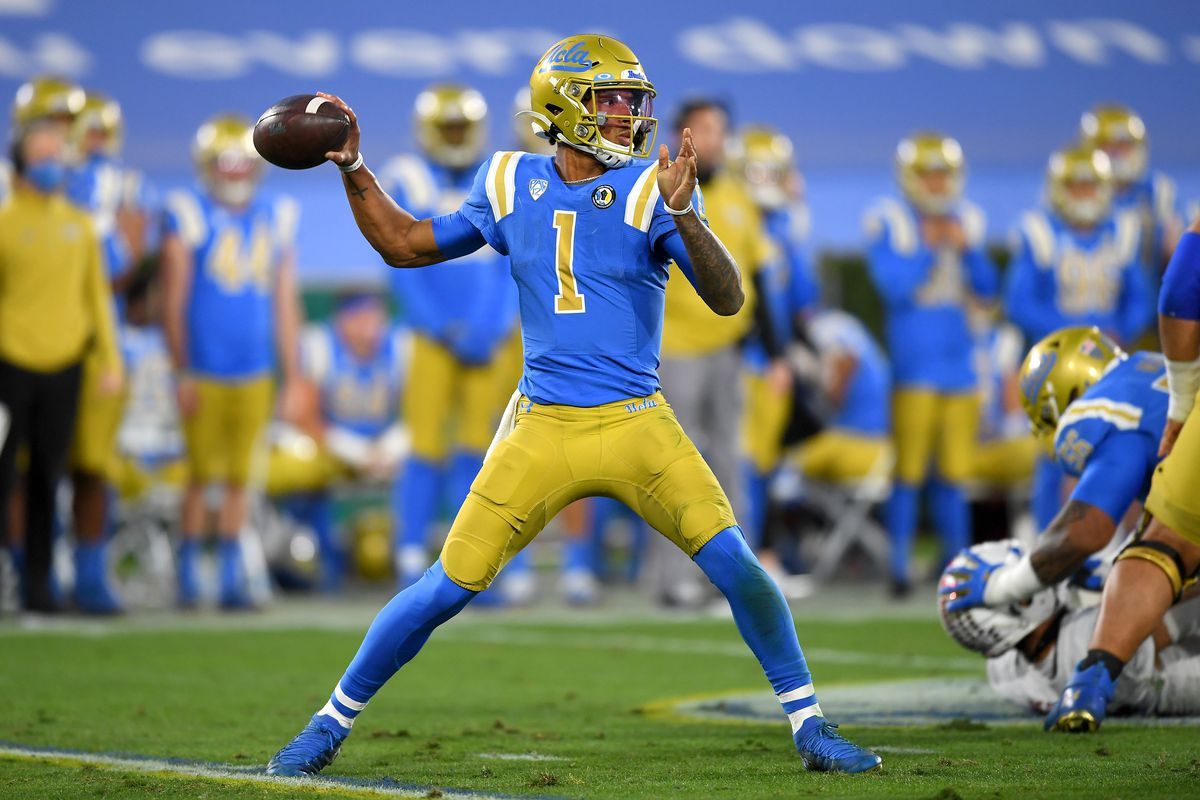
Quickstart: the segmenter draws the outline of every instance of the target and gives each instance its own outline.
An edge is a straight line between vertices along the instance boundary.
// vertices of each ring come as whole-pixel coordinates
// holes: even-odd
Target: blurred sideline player
[[[901,141],[896,152],[896,173],[905,201],[887,198],[877,202],[867,213],[864,224],[869,243],[869,263],[872,279],[885,305],[887,340],[894,381],[892,425],[896,459],[895,476],[886,515],[892,542],[891,590],[900,597],[909,591],[911,549],[919,518],[918,501],[933,461],[936,466],[929,493],[934,521],[941,538],[943,560],[947,560],[971,542],[970,518],[963,485],[970,477],[978,428],[979,398],[972,363],[972,339],[967,316],[969,302],[993,300],[997,291],[997,271],[984,249],[986,228],[984,212],[962,197],[966,174],[963,153],[957,140],[935,133],[918,133]]]
[[[96,353],[84,360],[80,404],[70,458],[73,489],[73,524],[77,538],[89,546],[76,549],[76,599],[81,608],[94,613],[115,613],[121,610],[120,601],[108,585],[104,555],[110,485],[113,476],[117,432],[126,399],[123,394],[107,396],[98,387],[102,370]],[[89,212],[105,250],[108,278],[114,295],[118,326],[123,325],[123,293],[134,271],[133,250],[117,222],[120,214],[131,212],[132,201],[126,194],[127,176],[118,159],[123,137],[121,108],[114,100],[88,89],[82,109],[72,123],[73,146],[78,160],[67,182],[68,197],[81,208]]]
[[[795,165],[792,141],[768,126],[752,125],[741,130],[730,141],[729,171],[742,180],[744,187],[761,214],[772,248],[772,257],[762,264],[756,286],[759,292],[755,327],[743,346],[743,379],[746,401],[742,418],[742,439],[745,455],[746,493],[745,530],[754,548],[763,540],[768,502],[768,484],[782,457],[784,433],[791,415],[793,380],[783,356],[799,318],[815,307],[820,295],[804,245],[808,230],[809,213],[802,196],[802,179]]]
[[[690,129],[698,158],[698,184],[704,196],[709,224],[743,272],[744,305],[734,316],[716,317],[673,266],[666,291],[660,375],[664,393],[669,396],[678,420],[706,459],[739,517],[746,514],[742,461],[741,432],[744,404],[741,343],[762,313],[770,313],[770,306],[758,302],[759,271],[772,258],[772,247],[760,213],[738,175],[726,165],[730,121],[727,109],[715,99],[698,98],[686,101],[674,115],[674,135],[679,136],[685,128]],[[649,543],[659,599],[666,605],[693,606],[704,600],[704,590],[684,556],[667,541],[653,536]],[[775,370],[774,390],[781,394],[791,388],[785,366]]]
[[[650,161],[658,122],[653,116],[654,88],[631,49],[608,36],[589,34],[564,39],[546,51],[531,74],[532,121],[557,144],[554,157],[499,151],[481,165],[466,202],[454,213],[420,221],[395,204],[364,165],[355,114],[339,99],[323,94],[348,114],[352,124],[345,147],[328,155],[342,170],[343,187],[361,232],[390,266],[413,269],[476,251],[488,243],[509,257],[519,289],[525,365],[519,392],[508,405],[492,447],[451,529],[438,561],[381,611],[329,700],[267,766],[269,775],[312,775],[332,762],[367,702],[425,643],[435,628],[459,613],[564,506],[581,497],[609,494],[632,506],[681,548],[726,596],[741,634],[759,660],[791,723],[793,740],[807,769],[860,773],[880,767],[880,757],[843,739],[823,716],[786,602],[746,545],[724,492],[659,391],[655,371],[669,261],[673,261],[715,314],[734,315],[745,302],[737,265],[704,222],[694,145],[687,129],[674,162],[664,144]]]
[[[988,319],[979,326],[975,338],[975,367],[980,387],[980,426],[971,475],[972,480],[986,487],[1010,490],[1027,483],[1031,479],[1040,450],[1037,439],[1030,433],[1029,421],[1022,407],[1020,388],[1020,371],[1023,358],[1023,347],[1021,333],[1008,322],[993,322],[987,312],[977,315]]]
[[[1169,259],[1183,229],[1174,181],[1161,172],[1150,169],[1147,134],[1144,122],[1132,109],[1116,104],[1101,104],[1081,116],[1080,133],[1084,142],[1105,152],[1111,164],[1114,184],[1113,203],[1116,211],[1131,211],[1139,224],[1139,261],[1156,275]]]
[[[0,448],[0,543],[14,549],[23,542],[23,601],[27,609],[52,612],[61,608],[50,573],[56,490],[64,470],[77,415],[82,364],[93,351],[98,351],[97,390],[106,398],[120,393],[122,370],[110,290],[105,277],[104,255],[89,217],[65,198],[70,121],[83,105],[83,91],[69,82],[42,77],[21,86],[14,101],[11,152],[16,176],[12,194],[0,208],[0,405],[6,435]],[[75,562],[83,568],[75,587],[82,611],[108,611],[88,605],[105,581],[103,553],[97,542],[79,541]],[[17,451],[27,452],[24,482],[17,491]]]
[[[500,355],[514,333],[517,312],[515,288],[508,276],[507,260],[488,247],[478,253],[432,269],[415,271],[390,270],[389,280],[412,336],[412,353],[405,382],[403,416],[412,434],[412,452],[401,479],[396,555],[400,586],[406,586],[417,580],[429,565],[428,536],[444,504],[457,509],[478,471],[504,405],[519,376]],[[399,205],[425,217],[448,213],[458,208],[467,195],[482,158],[487,136],[487,105],[478,90],[455,84],[438,84],[421,91],[415,103],[415,132],[422,156],[400,156],[386,163],[381,173],[381,184]]]
[[[1107,155],[1088,144],[1064,148],[1051,156],[1046,173],[1045,194],[1049,208],[1027,211],[1018,226],[1006,293],[1007,313],[1030,343],[1039,341],[1052,332],[1066,326],[1096,325],[1123,346],[1132,343],[1153,319],[1150,279],[1140,260],[1140,233],[1136,216],[1128,211],[1113,211],[1113,175]],[[1037,465],[1033,490],[1033,515],[1039,531],[1046,529],[1062,505],[1063,475],[1050,458],[1041,458]]]
[[[283,379],[282,404],[285,411],[296,401],[299,377],[297,340],[300,317],[294,271],[293,239],[298,213],[293,201],[257,197],[262,162],[252,146],[249,120],[227,113],[209,119],[197,132],[192,153],[202,188],[174,191],[168,196],[162,250],[165,296],[165,328],[177,379],[177,393],[188,451],[189,479],[182,506],[182,541],[179,553],[179,603],[189,608],[200,599],[197,565],[201,538],[206,528],[205,490],[212,484],[221,483],[224,490],[217,519],[220,606],[231,609],[250,606],[238,539],[247,517],[247,491],[252,453],[271,415],[273,351],[277,351]]]
[[[322,589],[339,589],[346,572],[346,551],[334,528],[331,484],[340,477],[365,479],[393,484],[398,481],[403,460],[409,448],[408,433],[400,421],[400,401],[408,351],[407,336],[389,324],[382,299],[368,292],[351,292],[340,298],[334,318],[328,323],[308,327],[301,338],[301,361],[304,377],[318,388],[320,417],[319,450],[299,454],[273,448],[269,465],[268,493],[293,495],[284,502],[291,512],[312,527],[318,540]],[[399,518],[398,492],[393,489],[393,518]]]
[[[1027,604],[993,608],[979,607],[958,615],[943,615],[943,624],[956,642],[987,657],[987,678],[992,690],[1005,699],[1042,715],[1050,710],[1066,686],[1075,664],[1085,656],[1101,610],[1094,605],[1080,607],[1070,586],[1060,584],[1040,590]],[[1192,598],[1167,611],[1152,634],[1140,643],[1117,686],[1111,705],[1113,713],[1144,715],[1192,715],[1200,713],[1200,598]],[[966,552],[983,560],[1000,562],[1020,558],[1022,550],[1012,539],[976,545]]]
[[[1145,506],[1152,518],[1135,543],[1122,553],[1106,581],[1099,619],[1085,658],[1079,662],[1058,703],[1046,719],[1047,728],[1069,731],[1094,731],[1099,727],[1120,676],[1143,640],[1152,634],[1165,612],[1182,598],[1184,589],[1194,582],[1200,562],[1200,504],[1195,487],[1200,468],[1200,424],[1195,402],[1200,385],[1200,220],[1196,221],[1181,239],[1164,276],[1159,302],[1159,331],[1166,360],[1166,379],[1169,401],[1157,454],[1164,457],[1155,471]]]

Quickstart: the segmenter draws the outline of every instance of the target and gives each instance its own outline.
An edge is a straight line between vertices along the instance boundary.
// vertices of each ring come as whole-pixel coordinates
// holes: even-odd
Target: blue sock
[[[180,602],[184,604],[192,604],[199,600],[198,562],[200,549],[200,541],[195,538],[184,538],[180,544],[178,553],[177,578],[179,597]]]
[[[400,514],[397,519],[396,547],[424,547],[429,529],[437,512],[440,478],[440,468],[437,464],[418,457],[412,457],[407,461],[403,476],[399,483],[400,503]]]
[[[218,547],[219,583],[220,596],[226,600],[234,598],[243,594],[244,582],[240,544],[236,536],[230,538],[222,533]]]
[[[104,583],[104,574],[105,568],[104,557],[105,547],[102,543],[77,542],[74,551],[75,584],[76,592],[86,592]]]
[[[321,491],[313,494],[306,505],[304,517],[313,530],[317,541],[321,577],[320,584],[323,589],[328,590],[339,588],[344,580],[346,568],[346,555],[337,536],[333,516],[333,502],[328,492]]]
[[[456,452],[451,459],[447,481],[447,488],[448,496],[445,498],[455,513],[466,499],[471,485],[481,469],[483,461],[483,454],[465,450]]]
[[[891,541],[891,576],[893,580],[904,583],[909,582],[909,564],[917,523],[919,493],[916,487],[898,481],[893,484],[892,492],[885,509],[885,515]]]
[[[930,487],[931,511],[940,536],[942,547],[942,562],[939,566],[943,565],[971,544],[971,528],[970,509],[963,490],[961,486],[948,483],[939,479],[931,482]]]
[[[593,562],[593,546],[586,536],[564,536],[563,543],[562,572],[585,571],[595,574],[595,568]]]
[[[743,471],[747,489],[747,524],[744,530],[747,541],[752,550],[758,550],[763,540],[768,508],[769,496],[768,490],[770,474],[758,472],[750,462],[745,462]]]
[[[1063,472],[1055,460],[1040,454],[1034,471],[1031,501],[1031,507],[1038,535],[1047,530],[1061,509],[1062,504],[1061,499]]]
[[[331,718],[344,736],[348,734],[356,717],[379,689],[421,649],[435,628],[461,611],[476,594],[459,586],[447,577],[439,560],[432,565],[417,582],[395,596],[379,613],[371,625],[358,651],[326,704],[317,714]]]
[[[695,563],[728,600],[739,632],[762,666],[766,676],[788,716],[795,734],[807,718],[821,715],[811,676],[799,644],[791,612],[780,590],[762,568],[746,543],[738,525],[722,531],[702,547],[694,558]]]

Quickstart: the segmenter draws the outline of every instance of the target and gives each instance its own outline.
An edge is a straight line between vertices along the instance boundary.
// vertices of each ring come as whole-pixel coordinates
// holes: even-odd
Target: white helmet
[[[950,612],[946,608],[951,597],[939,594],[939,616],[943,627],[952,639],[964,647],[990,658],[1001,655],[1015,646],[1027,635],[1052,616],[1059,608],[1059,602],[1055,588],[1046,588],[1034,595],[1029,601],[996,608],[978,606],[964,611]],[[954,573],[959,573],[974,566],[972,558],[994,564],[1010,564],[1019,561],[1025,552],[1014,538],[978,544],[959,554],[948,564],[939,581],[939,588],[960,582]]]

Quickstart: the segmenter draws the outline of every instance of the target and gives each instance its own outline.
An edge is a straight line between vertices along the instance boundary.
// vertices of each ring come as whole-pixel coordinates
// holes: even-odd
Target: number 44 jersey
[[[652,394],[660,388],[657,376],[668,265],[674,257],[688,277],[692,276],[674,220],[666,211],[656,183],[657,162],[636,159],[586,182],[567,184],[559,177],[552,157],[518,152],[498,152],[480,167],[469,196],[459,211],[494,249],[510,256],[511,272],[518,286],[525,361],[520,391],[537,403],[588,407]],[[692,203],[703,220],[703,205],[698,189]]]

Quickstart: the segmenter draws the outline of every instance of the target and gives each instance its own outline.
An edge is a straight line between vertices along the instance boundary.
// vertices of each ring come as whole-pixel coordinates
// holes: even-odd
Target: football
[[[309,94],[288,96],[274,104],[263,113],[254,127],[253,142],[258,153],[269,162],[282,168],[294,170],[313,168],[326,161],[325,153],[339,149],[345,144],[350,128],[350,119],[336,104],[322,97]]]

